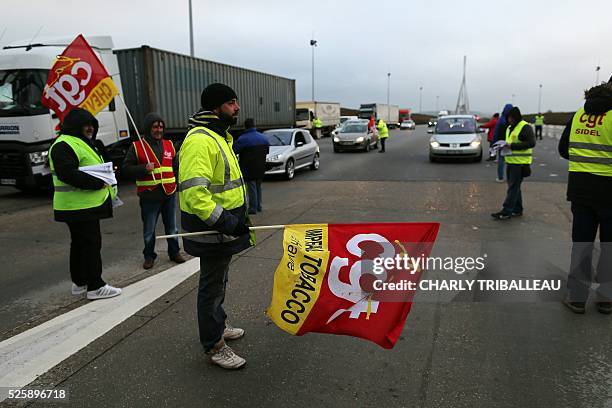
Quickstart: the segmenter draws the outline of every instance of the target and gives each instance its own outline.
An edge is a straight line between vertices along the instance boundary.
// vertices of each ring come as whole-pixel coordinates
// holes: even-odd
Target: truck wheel
[[[318,170],[320,166],[320,164],[319,153],[315,153],[311,167],[310,165],[311,170]]]
[[[285,178],[288,180],[290,180],[294,178],[295,172],[295,165],[293,159],[289,159],[286,164],[285,169]]]

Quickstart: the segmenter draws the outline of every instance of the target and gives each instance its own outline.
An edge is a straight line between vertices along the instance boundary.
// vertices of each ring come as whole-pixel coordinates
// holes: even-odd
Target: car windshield
[[[0,117],[32,116],[49,113],[49,109],[42,105],[42,95],[48,74],[48,70],[38,69],[21,69],[19,70],[0,70]]]
[[[299,121],[310,120],[309,110],[307,109],[299,108],[301,109],[296,109],[296,120]]]
[[[268,131],[264,133],[268,139],[270,146],[286,146],[291,144],[291,141],[293,132],[289,131]]]
[[[366,124],[356,123],[345,123],[343,127],[341,128],[340,132],[343,133],[365,133],[367,130],[367,126]]]
[[[437,120],[436,133],[441,134],[467,134],[476,132],[476,121],[472,118],[441,118]]]

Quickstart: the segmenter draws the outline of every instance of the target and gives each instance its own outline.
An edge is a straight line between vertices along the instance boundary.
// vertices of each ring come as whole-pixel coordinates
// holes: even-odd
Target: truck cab
[[[6,46],[0,51],[0,186],[11,186],[24,190],[51,186],[51,180],[48,164],[48,150],[59,131],[59,120],[54,113],[42,105],[41,98],[43,94],[49,71],[55,60],[74,38],[57,38],[38,41],[34,45],[25,41]],[[129,136],[127,118],[123,106],[118,110],[120,102],[117,98],[98,115],[99,129],[96,142],[106,153],[105,159],[110,160],[124,151],[124,146],[129,145]],[[112,51],[113,44],[110,36],[99,36],[86,38],[112,77],[120,93],[122,92],[117,61]]]

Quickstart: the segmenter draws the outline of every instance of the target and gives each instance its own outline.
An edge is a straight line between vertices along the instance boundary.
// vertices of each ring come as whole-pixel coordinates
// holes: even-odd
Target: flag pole
[[[118,96],[122,102],[122,103],[127,114],[135,130],[139,140],[142,146],[145,156],[147,160],[148,164],[152,163],[147,153],[146,147],[145,147],[143,139],[140,134],[133,118],[121,93],[119,93]],[[152,176],[155,181],[156,179],[154,172],[151,172],[151,176]]]
[[[163,239],[183,237],[205,235],[220,234],[220,232],[213,230],[203,231],[195,232],[183,233],[168,235],[157,236],[156,239]],[[270,225],[266,226],[261,226],[249,227],[249,230],[253,231],[266,230],[277,229],[281,229],[285,228],[285,225]]]

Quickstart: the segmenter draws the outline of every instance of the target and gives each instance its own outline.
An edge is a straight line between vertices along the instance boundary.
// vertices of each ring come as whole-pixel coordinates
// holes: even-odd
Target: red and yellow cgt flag
[[[79,107],[86,109],[94,115],[104,109],[118,93],[117,89],[103,64],[82,35],[79,35],[57,58],[49,73],[42,97],[42,104],[55,112],[61,121],[72,108]]]
[[[283,257],[275,272],[272,300],[267,312],[269,316],[279,328],[293,335],[301,335],[310,332],[350,335],[370,340],[385,348],[392,348],[400,335],[411,306],[415,290],[381,290],[382,283],[418,282],[422,269],[412,268],[381,267],[382,261],[405,256],[428,258],[440,228],[438,223],[372,223],[367,224],[314,224],[290,225],[285,227],[283,245],[284,252]]]

